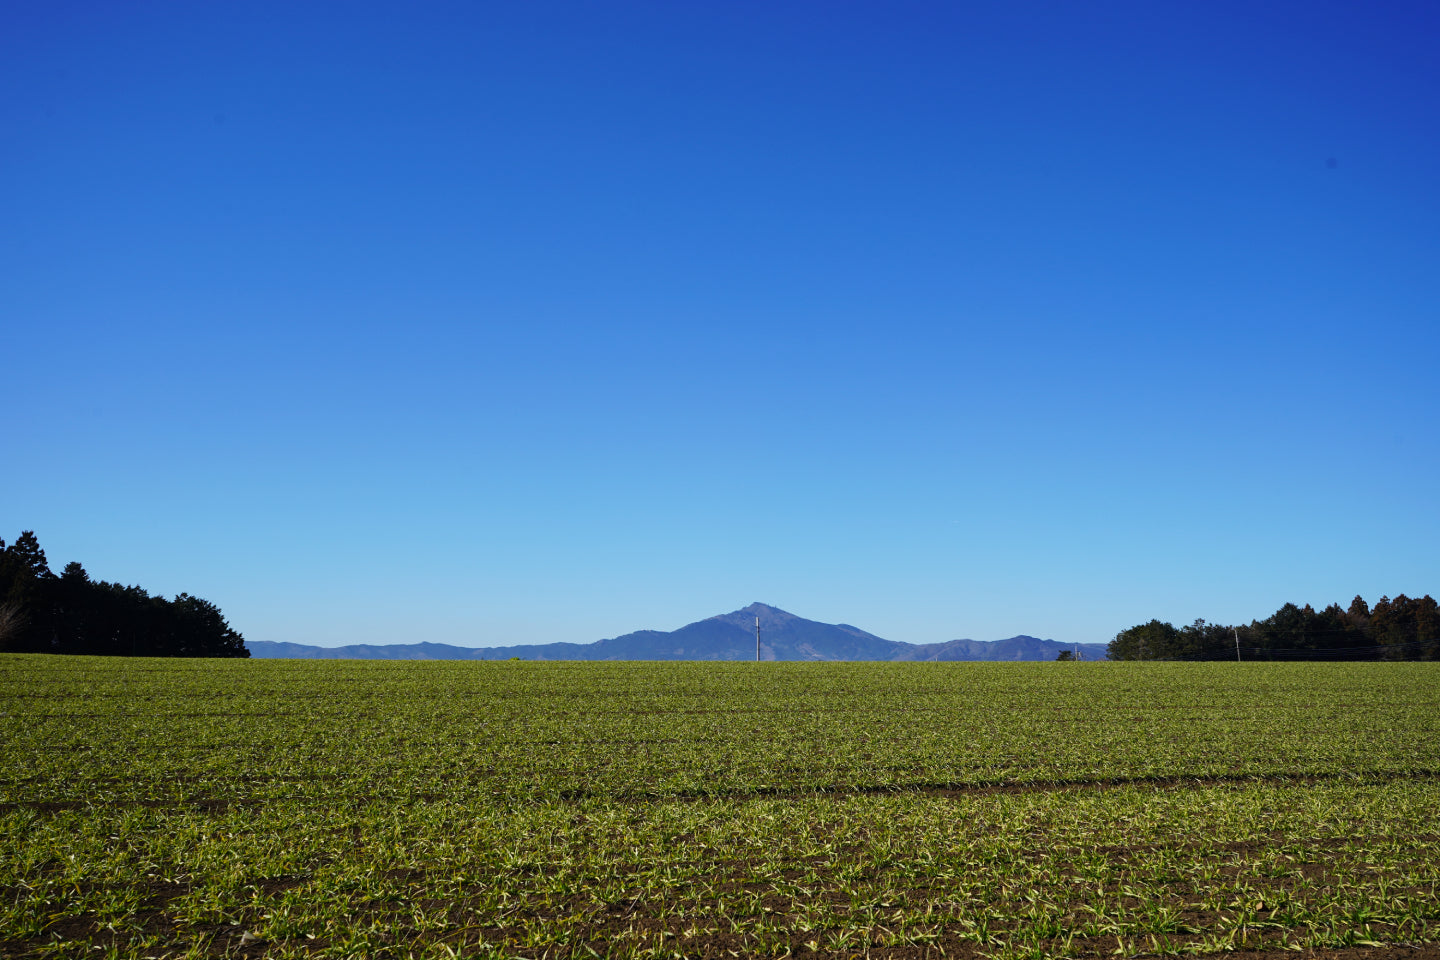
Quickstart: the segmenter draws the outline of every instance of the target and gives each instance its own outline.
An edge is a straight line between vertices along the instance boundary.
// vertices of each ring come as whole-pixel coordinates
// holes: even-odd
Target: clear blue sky
[[[1177,2],[1110,3],[40,3],[8,8],[0,26],[0,348],[5,397],[0,537],[35,529],[55,568],[77,558],[97,577],[210,598],[248,639],[302,642],[583,643],[640,628],[668,629],[757,600],[909,642],[1032,635],[1093,643],[1143,619],[1249,621],[1281,605],[1440,590],[1440,15],[1432,4]]]

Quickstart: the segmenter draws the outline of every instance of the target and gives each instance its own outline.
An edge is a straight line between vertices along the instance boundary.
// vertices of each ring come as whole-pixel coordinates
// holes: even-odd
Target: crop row
[[[1440,942],[1440,669],[1424,664],[627,664],[184,662],[0,656],[0,954],[20,956],[514,957],[655,956],[1125,956]]]

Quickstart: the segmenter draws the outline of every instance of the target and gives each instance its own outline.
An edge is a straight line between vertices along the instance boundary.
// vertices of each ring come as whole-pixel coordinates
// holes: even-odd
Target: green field
[[[859,664],[424,662],[151,660],[6,655],[0,665],[0,952],[12,957],[304,957],[875,956],[1125,956],[1360,947],[1377,957],[1440,940],[1440,664]]]

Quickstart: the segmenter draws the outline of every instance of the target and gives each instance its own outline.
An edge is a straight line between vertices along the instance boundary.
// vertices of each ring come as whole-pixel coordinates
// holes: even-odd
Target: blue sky
[[[1245,622],[1290,601],[1320,603],[1440,588],[1440,386],[1440,62],[1432,55],[1440,17],[1426,4],[1256,3],[824,3],[57,4],[8,10],[0,45],[0,348],[8,410],[0,481],[0,538],[34,528],[55,567],[77,558],[97,577],[210,598],[248,639],[318,643],[435,641],[474,645],[597,639],[639,628],[668,629],[757,600],[913,643],[1029,634],[1092,643],[1148,618]]]

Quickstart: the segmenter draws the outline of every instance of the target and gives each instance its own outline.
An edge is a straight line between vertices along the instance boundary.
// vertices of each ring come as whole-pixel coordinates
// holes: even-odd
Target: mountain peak
[[[441,644],[367,645],[327,648],[250,641],[249,648],[255,657],[403,659],[667,660],[750,660],[756,657],[755,620],[760,618],[760,658],[767,660],[818,661],[887,661],[1054,660],[1058,652],[1078,646],[1021,636],[991,643],[959,639],[947,643],[918,645],[886,640],[850,625],[825,623],[807,619],[758,601],[733,612],[700,620],[673,631],[642,630],[589,644],[560,643],[482,648],[461,648]],[[1104,659],[1104,645],[1079,645],[1086,659]]]
[[[755,602],[747,606],[729,613],[714,616],[708,619],[729,623],[747,630],[753,630],[756,619],[758,616],[762,632],[804,619],[779,608],[760,602]]]

